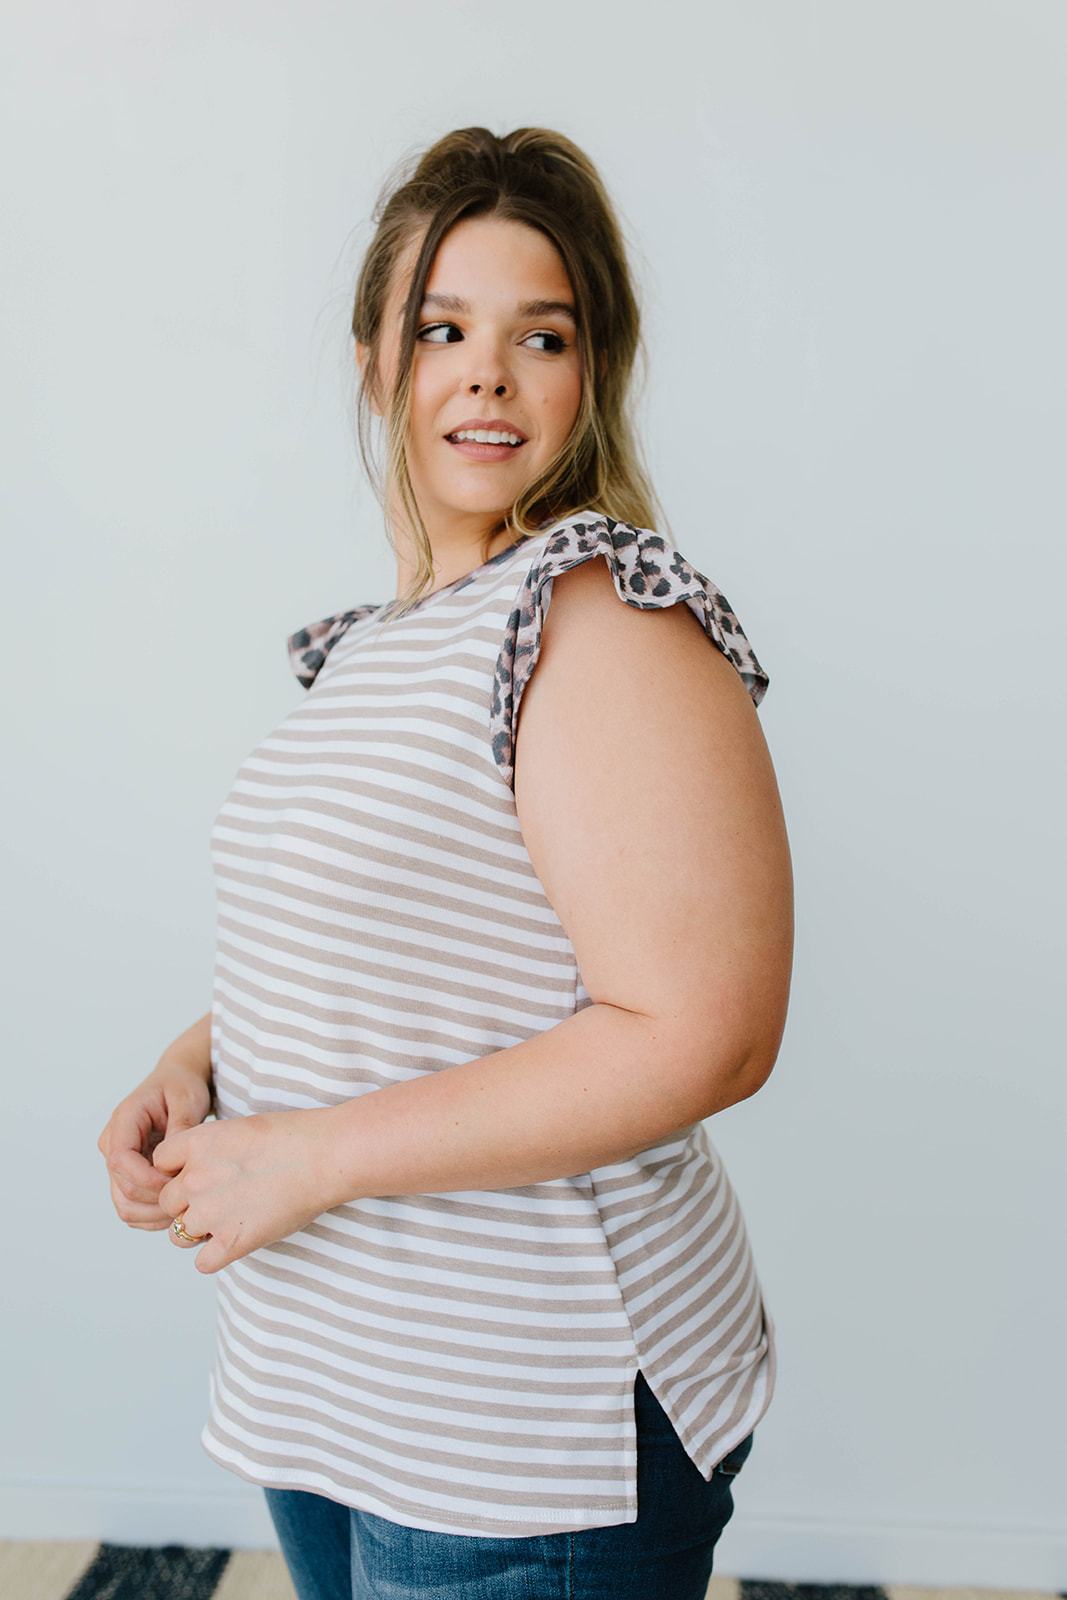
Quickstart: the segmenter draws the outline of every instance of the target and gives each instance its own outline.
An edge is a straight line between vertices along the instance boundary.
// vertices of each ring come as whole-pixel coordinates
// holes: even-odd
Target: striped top
[[[628,1158],[580,1175],[510,1189],[359,1198],[217,1271],[217,1347],[201,1444],[217,1463],[259,1486],[305,1489],[415,1528],[458,1534],[529,1536],[636,1521],[638,1514],[633,1386],[639,1368],[704,1477],[765,1415],[774,1389],[776,1349],[739,1204],[703,1121]],[[400,616],[363,604],[313,623],[288,639],[292,668],[309,693],[244,760],[211,829],[218,920],[210,1047],[218,1118],[323,1106],[510,1047],[594,1002],[524,846],[513,795],[515,716],[535,662],[554,577],[594,556],[606,559],[620,600],[644,608],[686,603],[760,703],[768,681],[723,594],[659,534],[584,511],[518,542]]]

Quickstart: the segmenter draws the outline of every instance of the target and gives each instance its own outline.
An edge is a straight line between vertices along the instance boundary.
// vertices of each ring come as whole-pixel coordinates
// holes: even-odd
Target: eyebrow
[[[570,303],[562,300],[541,298],[520,303],[517,308],[519,316],[536,318],[556,314],[564,315],[577,326],[575,307]],[[458,296],[434,292],[429,292],[424,295],[423,304],[436,306],[440,309],[468,315],[471,310],[470,304]]]

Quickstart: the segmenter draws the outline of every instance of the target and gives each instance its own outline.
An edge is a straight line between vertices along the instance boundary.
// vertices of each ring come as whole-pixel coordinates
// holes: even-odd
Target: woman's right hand
[[[212,1084],[201,1068],[163,1057],[152,1073],[116,1106],[97,1143],[109,1169],[112,1202],[120,1219],[132,1227],[154,1232],[169,1227],[174,1219],[155,1203],[160,1190],[173,1175],[156,1170],[151,1159],[155,1147],[168,1134],[202,1123],[212,1110]]]

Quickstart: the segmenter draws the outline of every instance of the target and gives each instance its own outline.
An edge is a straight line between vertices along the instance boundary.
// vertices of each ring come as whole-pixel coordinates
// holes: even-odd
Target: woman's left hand
[[[151,1156],[155,1168],[175,1175],[158,1192],[157,1204],[168,1216],[180,1217],[188,1234],[211,1236],[194,1242],[200,1247],[194,1264],[201,1273],[213,1273],[258,1248],[291,1235],[334,1203],[326,1194],[322,1179],[329,1168],[329,1107],[278,1113],[263,1113],[211,1121],[167,1135],[155,1148]],[[193,1246],[170,1231],[171,1242],[186,1250]]]

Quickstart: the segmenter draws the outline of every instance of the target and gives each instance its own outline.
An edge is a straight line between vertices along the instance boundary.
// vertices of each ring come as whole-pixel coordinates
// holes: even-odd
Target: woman
[[[213,1009],[170,1047],[100,1135],[119,1216],[133,1227],[162,1228],[219,1282],[218,1352],[201,1440],[214,1461],[262,1487],[301,1600],[371,1595],[698,1600],[732,1507],[731,1488],[774,1390],[775,1343],[736,1198],[702,1120],[758,1091],[773,1068],[785,1024],[792,953],[792,880],[777,786],[755,709],[769,682],[724,595],[658,531],[626,415],[640,322],[618,226],[594,167],[566,137],[534,128],[500,138],[476,127],[439,140],[383,202],[357,289],[353,327],[364,409],[381,417],[390,449],[383,498],[398,571],[396,600],[334,612],[290,636],[290,660],[308,695],[244,761],[211,833],[220,911]]]

